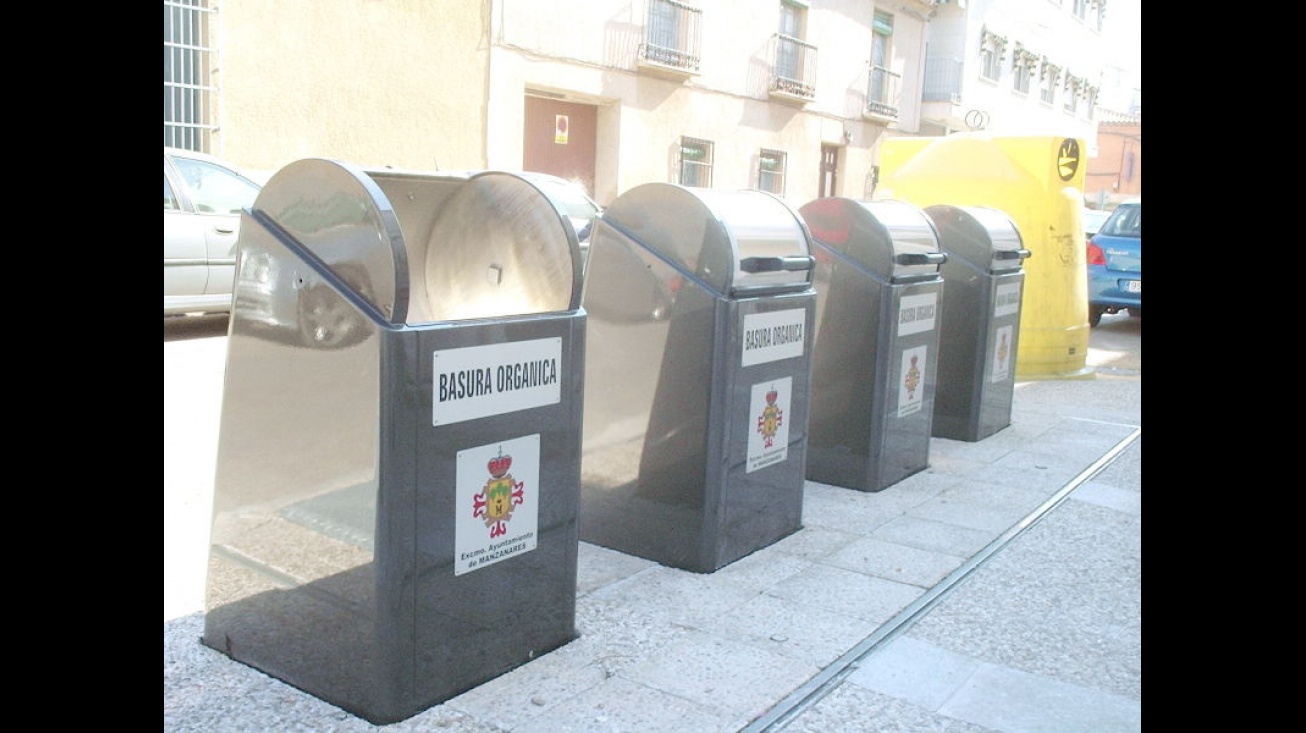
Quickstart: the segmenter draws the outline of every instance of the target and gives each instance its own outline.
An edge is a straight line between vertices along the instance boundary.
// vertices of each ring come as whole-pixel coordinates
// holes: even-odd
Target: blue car
[[[1141,317],[1141,199],[1132,199],[1119,204],[1097,232],[1087,242],[1087,265],[1089,306],[1088,319],[1090,327],[1098,326],[1103,314],[1114,314],[1124,311],[1133,317]]]

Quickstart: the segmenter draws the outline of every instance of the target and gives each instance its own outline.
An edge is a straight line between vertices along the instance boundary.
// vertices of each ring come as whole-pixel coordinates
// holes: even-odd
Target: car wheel
[[[1096,327],[1100,324],[1101,318],[1105,311],[1103,307],[1089,305],[1088,322],[1090,327]]]
[[[1141,307],[1132,307],[1127,309],[1128,314],[1132,317],[1137,318],[1141,318]]]
[[[357,318],[351,311],[347,303],[327,287],[317,287],[302,291],[299,300],[298,326],[303,342],[312,347],[329,348],[347,344],[360,325]]]

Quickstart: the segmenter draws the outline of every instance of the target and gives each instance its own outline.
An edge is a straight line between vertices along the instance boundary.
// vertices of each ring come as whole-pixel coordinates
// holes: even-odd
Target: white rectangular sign
[[[433,379],[432,424],[438,426],[559,403],[561,392],[560,385],[564,367],[561,363],[561,338],[542,339],[435,351],[433,355]]]
[[[751,391],[749,418],[749,436],[747,454],[746,473],[786,460],[789,437],[790,409],[792,402],[792,376],[753,385]]]
[[[934,328],[937,315],[937,291],[923,294],[905,296],[901,298],[898,316],[898,335],[902,336],[929,331]]]
[[[898,406],[897,417],[903,417],[922,410],[925,388],[925,378],[928,354],[926,346],[920,346],[902,351],[900,368],[901,379],[898,386]]]
[[[457,455],[456,480],[455,575],[461,575],[536,549],[539,526],[540,492],[539,474],[540,458],[540,436],[536,434],[459,451]]]
[[[1019,282],[1000,285],[996,288],[994,306],[994,317],[1014,314],[1018,312],[1021,302],[1021,286]]]
[[[742,367],[800,356],[804,353],[806,311],[802,308],[744,315],[741,361]]]
[[[1009,376],[1013,353],[1014,326],[1006,325],[995,330],[992,352],[993,356],[991,382],[997,383],[1006,380]]]

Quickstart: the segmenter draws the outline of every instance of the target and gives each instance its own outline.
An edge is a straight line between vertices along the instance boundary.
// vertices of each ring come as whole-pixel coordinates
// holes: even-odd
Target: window
[[[178,210],[180,206],[173,191],[172,187],[168,180],[166,173],[164,176],[164,210]]]
[[[701,10],[678,0],[649,0],[645,33],[645,42],[640,49],[641,57],[649,61],[689,72],[697,72],[699,68],[699,46]]]
[[[1141,204],[1131,203],[1121,203],[1103,224],[1100,232],[1110,236],[1133,237],[1141,238]]]
[[[840,148],[837,146],[822,144],[821,149],[819,189],[818,197],[822,198],[835,196],[838,189],[838,165]]]
[[[1076,76],[1067,72],[1065,75],[1064,93],[1065,91],[1064,111],[1071,114],[1077,113],[1080,97],[1087,97],[1088,89],[1087,79]]]
[[[198,213],[238,214],[256,198],[260,190],[258,185],[231,170],[208,162],[174,156],[173,161],[186,183],[188,191]]]
[[[1004,58],[1007,39],[985,29],[982,33],[982,38],[980,50],[980,60],[981,64],[980,77],[993,81],[999,80],[1001,64]]]
[[[759,156],[759,167],[757,188],[780,196],[784,196],[787,162],[787,154],[782,151],[766,149],[761,149]]]
[[[801,70],[801,47],[796,41],[801,41],[804,33],[805,15],[805,8],[787,0],[780,2],[780,17],[779,28],[780,40],[776,56],[777,76],[798,81],[804,79]]]
[[[1044,58],[1040,68],[1040,83],[1041,101],[1048,104],[1052,104],[1055,98],[1055,91],[1060,80],[1060,67],[1050,63]]]
[[[713,156],[713,143],[709,141],[687,137],[682,137],[680,143],[680,184],[685,186],[710,188],[712,184]]]
[[[1015,91],[1027,95],[1030,91],[1032,82],[1039,59],[1038,55],[1031,52],[1024,48],[1018,43],[1014,52],[1013,75],[1013,87]]]
[[[873,29],[870,67],[870,86],[868,92],[868,103],[888,104],[897,101],[888,99],[888,81],[890,50],[890,45],[893,29],[893,16],[876,10],[873,19]]]
[[[771,96],[784,100],[806,103],[814,98],[817,47],[803,40],[806,23],[807,3],[803,0],[782,0],[779,5],[779,19],[778,30],[772,37],[768,53],[772,64],[768,92]]]
[[[209,118],[213,88],[207,81],[209,68],[213,65],[216,52],[208,38],[209,20],[213,9],[204,6],[204,0],[173,0],[164,4],[164,146],[199,151],[208,150],[208,136],[214,128]]]
[[[1029,67],[1021,65],[1014,66],[1014,77],[1013,86],[1015,90],[1023,94],[1028,94],[1031,88],[1032,72]]]
[[[647,36],[649,43],[663,49],[675,49],[679,48],[678,14],[674,5],[666,0],[649,0]]]

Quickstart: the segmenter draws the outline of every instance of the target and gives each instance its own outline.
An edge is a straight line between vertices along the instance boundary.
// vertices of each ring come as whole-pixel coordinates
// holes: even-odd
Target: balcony
[[[881,122],[894,122],[898,120],[901,90],[901,75],[882,67],[872,67],[870,71],[865,107],[863,111],[863,117]]]
[[[641,70],[663,77],[682,80],[698,74],[700,67],[701,31],[702,10],[677,0],[649,0],[647,22],[644,31],[644,42],[640,44],[638,51],[638,65]]]
[[[801,39],[778,33],[772,37],[772,55],[773,65],[769,88],[769,96],[774,99],[802,104],[812,101],[815,96],[815,83],[817,48]]]
[[[962,61],[956,58],[932,57],[926,59],[922,102],[945,102],[955,104],[961,104],[962,76],[964,67]]]

